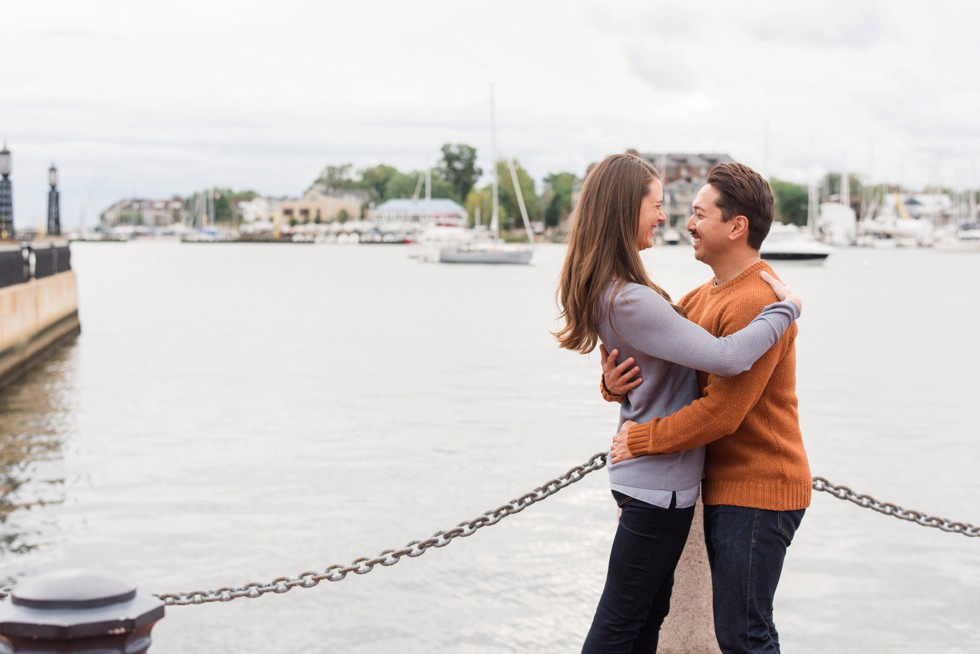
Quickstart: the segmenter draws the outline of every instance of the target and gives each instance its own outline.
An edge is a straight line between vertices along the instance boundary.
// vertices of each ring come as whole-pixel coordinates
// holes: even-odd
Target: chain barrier
[[[547,498],[568,486],[581,480],[588,474],[607,466],[607,452],[594,454],[587,463],[574,467],[561,476],[506,504],[485,513],[472,520],[462,522],[452,529],[437,532],[431,537],[421,541],[411,541],[400,549],[383,551],[374,558],[359,557],[347,565],[332,565],[321,572],[306,571],[295,577],[280,577],[266,583],[250,582],[242,586],[155,595],[169,606],[225,602],[244,597],[256,598],[268,593],[282,594],[298,587],[313,588],[323,581],[341,581],[350,573],[362,575],[373,571],[377,565],[388,567],[395,565],[404,557],[417,558],[433,547],[443,548],[457,538],[470,536],[483,527],[490,526]],[[959,533],[969,537],[980,537],[980,528],[969,524],[931,516],[890,503],[884,503],[868,495],[855,493],[848,487],[835,485],[822,477],[814,477],[813,489],[893,517],[952,533]],[[11,591],[11,587],[0,588],[0,600],[6,599]]]
[[[270,592],[280,594],[287,592],[297,587],[311,588],[323,581],[340,581],[351,573],[361,575],[369,573],[378,565],[389,567],[395,565],[405,556],[412,558],[420,556],[432,547],[443,548],[458,537],[468,537],[480,529],[497,523],[509,516],[520,512],[532,505],[583,479],[588,474],[605,467],[607,454],[603,452],[592,456],[586,464],[574,467],[563,475],[504,505],[489,511],[468,522],[462,522],[450,530],[437,532],[430,538],[420,541],[412,541],[399,550],[386,550],[373,558],[359,557],[346,566],[333,565],[321,572],[304,572],[294,578],[280,577],[264,584],[252,582],[240,587],[155,595],[167,605],[199,604],[218,601],[225,602],[242,597],[256,598]]]
[[[937,528],[945,532],[958,533],[968,537],[980,537],[980,527],[966,523],[952,521],[946,518],[930,516],[918,511],[909,509],[890,503],[882,502],[866,494],[857,494],[846,486],[836,486],[823,477],[814,477],[813,482],[814,490],[829,493],[838,499],[852,502],[864,508],[869,508],[880,513],[918,524],[927,527]]]

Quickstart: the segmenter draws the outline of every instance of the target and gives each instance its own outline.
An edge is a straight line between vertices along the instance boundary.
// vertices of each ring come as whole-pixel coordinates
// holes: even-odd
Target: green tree
[[[231,200],[232,196],[232,192],[227,189],[215,189],[212,193],[214,216],[215,223],[233,223],[235,216],[234,207]]]
[[[556,227],[562,219],[571,212],[572,195],[574,186],[577,179],[575,174],[567,172],[552,173],[545,177],[544,181],[545,189],[542,197],[544,209],[544,222],[546,227]]]
[[[391,198],[386,193],[388,185],[392,179],[401,174],[397,169],[389,165],[383,164],[379,164],[363,170],[360,173],[361,178],[358,183],[359,187],[367,191],[372,202],[379,203]]]
[[[234,202],[251,201],[255,199],[259,195],[255,190],[235,191],[228,189],[227,191]]]
[[[442,145],[442,159],[436,171],[437,177],[448,182],[452,189],[451,197],[461,203],[465,201],[476,182],[482,174],[482,169],[476,166],[477,152],[476,148],[465,144],[447,144]]]
[[[456,199],[452,183],[433,174],[431,181],[431,198],[438,198],[454,199],[461,203],[465,200],[465,196],[461,199]],[[423,186],[420,192],[420,198],[424,198],[425,192],[424,181]]]
[[[492,191],[490,187],[486,187],[482,189],[475,189],[471,190],[467,197],[464,205],[466,209],[468,218],[468,226],[476,226],[476,219],[477,207],[480,211],[480,223],[485,226],[488,226],[490,222],[492,209]]]
[[[521,214],[516,193],[507,160],[497,161],[497,170],[499,182],[500,229],[523,229]],[[530,222],[534,222],[540,219],[540,208],[533,178],[515,161],[514,163],[521,191]]]
[[[419,198],[425,198],[425,179],[419,187],[419,179],[424,172],[415,171],[408,173],[397,172],[391,177],[385,187],[384,200],[396,198],[411,198],[415,192],[416,188],[419,188]],[[448,181],[432,176],[431,197],[436,198],[452,198],[454,193]]]
[[[350,162],[339,166],[329,165],[325,167],[315,182],[322,184],[328,189],[333,191],[353,189],[358,187],[358,182],[353,178],[352,171],[353,166]]]
[[[826,175],[823,180],[823,185],[829,195],[839,194],[841,189],[841,181],[842,173],[831,172]],[[862,194],[862,185],[859,179],[854,174],[848,174],[851,198],[857,197],[860,198]]]
[[[395,198],[410,198],[414,194],[418,181],[418,173],[403,173],[397,170],[390,178],[385,185],[382,200],[384,201]]]
[[[346,223],[349,220],[350,216],[346,209],[342,208],[338,213],[337,218],[338,222],[342,224]]]
[[[790,224],[805,225],[807,221],[808,190],[805,186],[773,178],[770,182],[776,201],[776,220]]]
[[[197,192],[184,200],[184,207],[187,214],[187,219],[193,222],[197,220],[199,213],[207,213],[209,221],[212,217],[215,223],[225,223],[234,224],[238,217],[234,202],[252,199],[258,195],[253,191],[236,192],[228,188],[212,188],[205,193]]]

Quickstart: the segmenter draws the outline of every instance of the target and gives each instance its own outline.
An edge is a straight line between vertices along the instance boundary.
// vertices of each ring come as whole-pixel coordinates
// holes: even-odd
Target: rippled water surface
[[[207,589],[290,576],[394,548],[472,518],[551,479],[606,447],[617,413],[597,396],[598,359],[557,350],[549,331],[556,327],[553,291],[564,248],[541,246],[532,267],[447,266],[419,263],[399,246],[284,246],[135,242],[73,244],[73,262],[79,281],[82,336],[0,394],[0,558],[4,585],[45,570],[73,566],[104,568],[154,593]],[[883,251],[839,250],[824,267],[784,265],[777,269],[806,299],[798,343],[801,415],[813,473],[884,500],[975,524],[980,521],[980,493],[976,371],[980,364],[980,256],[928,251]],[[602,585],[615,516],[602,471],[542,503],[453,545],[366,575],[254,600],[170,609],[154,631],[154,654],[186,652],[577,652]],[[817,493],[787,560],[776,609],[784,650],[795,652],[973,652],[980,649],[980,540],[911,525]],[[643,255],[654,276],[676,296],[711,276],[684,247],[655,249]]]

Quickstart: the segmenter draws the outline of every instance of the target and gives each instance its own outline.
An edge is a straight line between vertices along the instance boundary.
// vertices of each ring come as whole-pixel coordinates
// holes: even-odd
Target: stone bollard
[[[59,653],[142,654],[151,646],[150,632],[157,621],[164,616],[164,603],[155,597],[138,595],[134,586],[106,574],[82,570],[64,570],[38,576],[18,584],[13,590],[8,601],[0,604],[0,654],[52,654]]]

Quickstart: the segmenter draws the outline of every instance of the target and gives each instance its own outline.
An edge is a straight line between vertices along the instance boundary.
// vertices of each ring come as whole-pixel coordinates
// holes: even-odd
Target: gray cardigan
[[[609,309],[613,284],[607,288],[597,308],[599,336],[609,350],[619,349],[621,359],[633,356],[641,370],[643,383],[628,393],[621,406],[619,425],[628,420],[643,424],[654,418],[668,416],[700,397],[697,370],[725,376],[732,376],[748,370],[759,357],[775,344],[800,313],[795,304],[785,301],[769,305],[745,328],[731,335],[719,338],[678,314],[663,297],[649,287],[629,282],[620,290]],[[694,506],[703,472],[704,447],[670,454],[642,456],[608,466],[612,489],[656,506],[668,507],[673,493],[677,492],[677,507]]]

